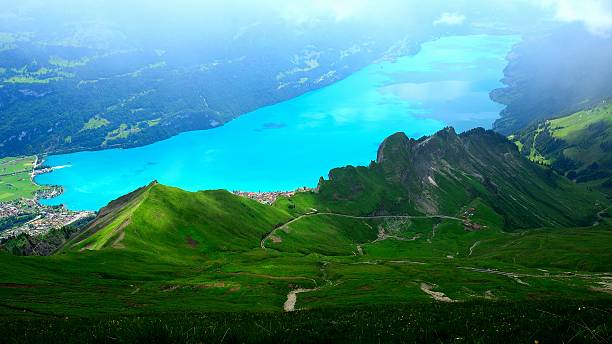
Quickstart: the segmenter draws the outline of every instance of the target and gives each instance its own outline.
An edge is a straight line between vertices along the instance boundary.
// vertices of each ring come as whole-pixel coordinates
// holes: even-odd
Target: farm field
[[[33,198],[36,191],[41,190],[42,188],[31,181],[31,174],[34,167],[33,165],[36,159],[33,155],[26,157],[20,157],[16,158],[12,157],[4,158],[0,159],[0,202],[16,200],[22,198]]]

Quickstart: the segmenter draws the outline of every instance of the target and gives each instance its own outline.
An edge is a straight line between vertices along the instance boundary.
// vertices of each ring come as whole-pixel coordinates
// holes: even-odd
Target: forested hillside
[[[339,31],[336,35],[322,35],[315,29],[305,37],[279,23],[264,27],[247,27],[233,38],[219,37],[194,47],[188,45],[196,42],[178,42],[147,46],[138,45],[123,39],[120,32],[116,32],[103,43],[65,39],[58,41],[21,32],[0,34],[0,115],[3,120],[0,124],[0,156],[145,145],[188,130],[215,128],[242,114],[333,83],[377,59],[412,53],[418,49],[420,38],[415,36],[404,41],[400,36],[372,42],[367,36]],[[256,38],[261,43],[255,47],[245,43]],[[226,38],[232,42],[227,48],[218,45]],[[270,30],[278,32],[272,38]]]
[[[612,38],[593,34],[580,25],[569,25],[547,33],[527,35],[523,42],[517,45],[509,55],[509,63],[504,72],[505,76],[503,82],[508,86],[491,92],[491,99],[507,106],[494,125],[494,129],[506,135],[514,133],[537,121],[568,115],[594,106],[612,96],[612,70],[608,65],[612,58]]]

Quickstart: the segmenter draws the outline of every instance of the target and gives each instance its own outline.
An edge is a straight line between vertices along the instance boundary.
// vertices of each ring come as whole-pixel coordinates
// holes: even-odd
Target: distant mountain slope
[[[523,155],[536,162],[550,166],[561,173],[578,182],[586,182],[599,180],[612,189],[612,105],[606,102],[592,109],[578,112],[571,115],[537,123],[510,137],[519,147]]]
[[[457,135],[452,128],[447,128],[431,136],[415,140],[402,133],[393,134],[380,145],[377,160],[368,167],[347,167],[331,170],[328,180],[320,181],[317,197],[322,206],[335,210],[359,214],[389,214],[408,213],[441,214],[455,216],[477,203],[481,203],[503,219],[503,224],[506,229],[546,226],[567,226],[592,222],[598,198],[549,169],[540,167],[530,162],[519,153],[515,145],[499,134],[479,128]]]
[[[532,122],[570,114],[591,107],[612,96],[612,69],[609,64],[612,59],[612,39],[592,35],[579,25],[571,25],[544,36],[528,37],[509,54],[509,63],[504,72],[505,76],[503,82],[508,86],[491,92],[491,99],[507,106],[494,125],[494,129],[504,134],[511,134],[524,128]]]
[[[65,27],[59,32],[37,34],[18,31],[0,34],[0,135],[0,157],[51,152],[60,152],[146,145],[186,131],[214,128],[255,109],[289,99],[338,81],[378,59],[410,54],[418,50],[422,37],[413,34],[409,39],[400,33],[382,37],[365,29],[351,30],[337,28],[331,36],[327,27],[299,30],[277,20],[260,25],[242,27],[236,23],[223,32],[207,37],[155,38],[150,43],[153,34],[129,36],[115,27],[91,27],[90,23],[78,23]],[[71,39],[96,28],[109,36],[93,31],[91,40]]]

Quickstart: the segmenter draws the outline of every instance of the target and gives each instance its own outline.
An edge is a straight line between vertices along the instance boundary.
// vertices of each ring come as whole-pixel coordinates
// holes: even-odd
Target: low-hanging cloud
[[[443,25],[452,25],[450,26],[458,25],[462,25],[464,22],[466,18],[464,15],[456,13],[455,13],[446,12],[441,14],[439,18],[434,21],[433,24],[434,26]]]
[[[284,1],[276,3],[272,2],[277,8],[283,18],[288,21],[298,25],[305,24],[323,17],[331,17],[337,21],[341,21],[358,17],[367,12],[366,9],[373,5],[371,1],[363,0],[334,0],[330,1],[322,0],[314,0],[309,2],[299,1]]]
[[[596,35],[608,37],[612,32],[612,1],[606,0],[543,0],[543,5],[552,8],[554,12],[555,19],[566,22],[582,22],[590,32]]]

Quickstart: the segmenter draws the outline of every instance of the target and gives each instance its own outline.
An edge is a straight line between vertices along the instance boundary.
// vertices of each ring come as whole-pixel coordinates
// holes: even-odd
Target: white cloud
[[[278,5],[278,10],[284,19],[297,25],[301,25],[316,21],[322,18],[332,18],[337,21],[342,21],[359,17],[367,13],[367,9],[372,5],[372,0],[313,0],[311,1],[281,1]]]
[[[609,36],[612,31],[612,1],[606,0],[543,0],[543,5],[547,7],[552,8],[555,12],[555,19],[566,22],[582,22],[591,33],[602,36]]]
[[[455,13],[446,12],[441,14],[439,18],[434,21],[433,24],[434,26],[443,25],[462,25],[464,22],[466,18],[464,15],[456,13]]]

